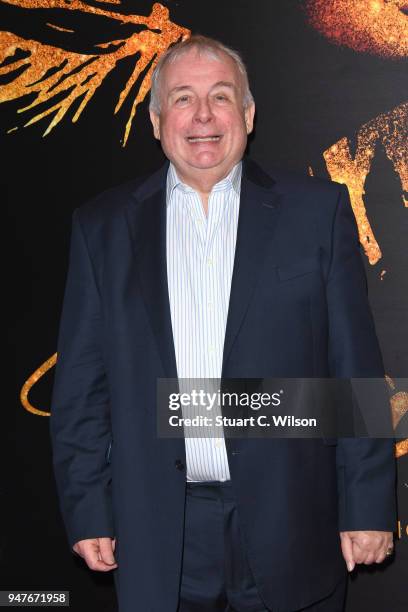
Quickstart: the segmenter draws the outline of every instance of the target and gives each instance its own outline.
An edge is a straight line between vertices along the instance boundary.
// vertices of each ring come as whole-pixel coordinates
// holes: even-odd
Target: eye
[[[188,102],[190,98],[187,94],[186,94],[179,96],[176,100],[176,104],[183,104]]]

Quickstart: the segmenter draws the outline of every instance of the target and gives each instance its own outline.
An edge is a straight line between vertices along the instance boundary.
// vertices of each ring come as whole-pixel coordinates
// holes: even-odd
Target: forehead
[[[169,91],[175,87],[184,86],[201,86],[214,84],[220,81],[227,81],[232,83],[238,87],[240,84],[240,75],[237,67],[235,63],[227,54],[221,52],[213,56],[203,52],[200,52],[196,49],[192,49],[165,66],[162,75],[162,83],[163,89]]]

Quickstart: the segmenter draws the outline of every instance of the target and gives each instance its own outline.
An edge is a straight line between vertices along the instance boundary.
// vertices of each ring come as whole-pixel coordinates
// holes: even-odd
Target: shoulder
[[[244,160],[244,175],[251,181],[263,187],[269,188],[273,186],[277,191],[294,194],[310,194],[328,196],[338,195],[344,188],[341,184],[326,178],[322,178],[296,172],[274,165],[263,165],[262,167],[251,158],[247,157]]]
[[[257,171],[264,174],[263,182],[265,186],[269,182],[269,187],[280,197],[281,211],[280,222],[298,236],[299,241],[303,240],[306,235],[329,251],[336,220],[341,222],[345,219],[355,225],[354,216],[346,186],[328,179],[316,177],[272,166],[261,169],[257,164]]]
[[[253,161],[247,158],[244,165],[247,178],[273,191],[281,196],[284,204],[283,208],[289,216],[295,219],[314,223],[323,227],[332,224],[340,202],[349,207],[349,200],[346,186],[328,179],[308,175],[271,165],[262,167]]]
[[[100,193],[83,204],[76,210],[76,214],[80,222],[85,225],[92,225],[104,222],[114,221],[115,217],[121,216],[127,205],[134,199],[134,195],[147,177],[138,177],[116,186],[110,188]]]
[[[168,167],[167,162],[158,169],[152,173],[135,178],[117,186],[107,189],[78,208],[76,212],[81,222],[92,225],[102,223],[104,224],[114,222],[118,219],[122,219],[125,209],[131,204],[135,204],[145,199],[151,194],[165,187]]]
[[[276,181],[278,190],[296,195],[308,196],[309,195],[320,198],[337,198],[344,189],[344,185],[326,178],[317,177],[276,167],[272,167],[268,170],[268,174]]]

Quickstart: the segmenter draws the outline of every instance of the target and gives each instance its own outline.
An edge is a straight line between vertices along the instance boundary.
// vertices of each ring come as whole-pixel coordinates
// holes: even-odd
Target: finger
[[[387,556],[385,552],[378,553],[375,559],[375,562],[378,563],[382,563],[385,559]]]
[[[98,539],[93,539],[85,541],[80,544],[82,556],[89,567],[92,569],[96,567],[96,563],[100,560]]]
[[[78,555],[84,559],[89,552],[91,555],[94,550],[98,551],[99,547],[96,539],[89,539],[80,541],[74,545],[73,549]]]
[[[378,551],[377,552],[375,562],[378,563],[382,563],[385,559],[389,559],[393,554],[394,552],[394,548],[392,539],[386,543],[386,549],[382,548]]]
[[[368,553],[365,557],[365,558],[363,562],[365,565],[369,565],[373,563],[374,563],[375,559],[375,555],[372,553]]]
[[[85,561],[90,569],[94,571],[105,572],[112,571],[112,570],[117,568],[117,564],[111,565],[107,564],[100,560],[89,560],[85,557]]]
[[[341,545],[343,557],[346,563],[347,568],[350,573],[354,569],[355,565],[353,554],[352,543],[350,536],[344,533],[341,536]]]
[[[80,549],[77,543],[72,547],[72,551],[76,554],[82,557],[80,550]]]
[[[113,553],[112,541],[111,538],[99,538],[99,546],[100,560],[108,565],[112,565],[116,563]]]
[[[356,564],[360,564],[364,562],[366,556],[366,552],[360,547],[358,543],[354,540],[352,543],[352,553],[354,561]]]
[[[360,547],[361,553],[361,557],[358,562],[367,564],[374,563],[378,557],[386,553],[389,547],[388,544],[388,539],[382,537],[380,538],[373,537],[373,538],[361,540],[359,538],[353,541]]]
[[[103,560],[100,559],[100,548],[98,540],[93,540],[88,542],[82,546],[83,557],[86,563],[89,568],[95,571],[100,571],[105,572],[113,569],[117,566],[115,565],[106,564]]]
[[[394,541],[392,535],[389,539],[388,537],[384,545],[385,552],[386,551],[390,551],[390,555],[394,553]]]

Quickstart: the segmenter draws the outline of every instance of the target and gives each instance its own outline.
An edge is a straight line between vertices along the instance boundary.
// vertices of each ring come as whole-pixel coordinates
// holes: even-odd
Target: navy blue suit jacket
[[[159,439],[156,434],[156,378],[177,377],[166,276],[166,165],[153,175],[107,192],[74,212],[70,261],[60,332],[55,385],[50,419],[56,480],[70,547],[80,539],[106,536],[117,537],[115,578],[121,612],[176,612],[181,563],[185,483],[185,452],[183,439]],[[345,187],[328,181],[276,171],[269,175],[248,159],[244,160],[238,232],[223,359],[223,377],[383,377],[384,369],[369,304],[356,224]],[[395,525],[395,469],[392,440],[336,439],[227,439],[228,458],[249,560],[262,598],[276,612],[284,612],[303,607],[328,594],[345,573],[340,547],[339,530],[393,530]]]

